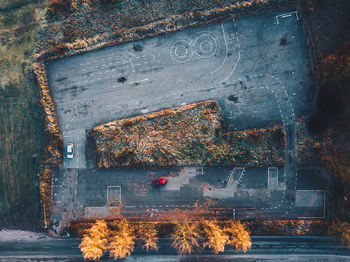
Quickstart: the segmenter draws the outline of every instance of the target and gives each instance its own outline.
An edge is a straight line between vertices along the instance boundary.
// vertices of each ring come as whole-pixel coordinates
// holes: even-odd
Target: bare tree
[[[149,249],[158,250],[157,242],[158,240],[157,234],[158,234],[157,230],[155,227],[155,223],[146,222],[144,223],[140,223],[137,228],[137,238],[141,240],[143,243],[143,247],[147,252]]]
[[[198,240],[200,236],[199,234],[198,223],[186,221],[181,223],[179,222],[174,223],[176,224],[175,230],[171,237],[172,237],[173,241],[172,246],[173,247],[177,250],[180,255],[187,254],[191,254],[194,250],[195,248],[199,248],[199,245]]]

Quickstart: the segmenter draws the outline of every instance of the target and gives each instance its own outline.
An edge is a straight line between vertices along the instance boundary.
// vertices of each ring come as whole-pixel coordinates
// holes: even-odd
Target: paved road
[[[323,261],[322,258],[329,259],[324,261],[350,261],[350,251],[347,247],[341,246],[337,240],[327,237],[294,237],[290,236],[286,237],[273,236],[261,237],[252,237],[252,249],[245,254],[236,252],[233,248],[227,248],[224,253],[214,256],[211,251],[206,249],[202,251],[198,257],[199,261],[205,261],[207,258],[211,261],[230,261],[230,259],[262,259],[264,256],[277,261],[292,261],[296,258],[300,261]],[[0,242],[0,260],[5,260],[11,257],[24,258],[38,258],[42,257],[71,258],[81,259],[81,253],[78,247],[80,241],[77,239],[69,239],[65,240],[57,240],[30,242]],[[193,260],[195,257],[184,257],[180,259],[176,254],[175,250],[171,248],[169,239],[160,239],[158,252],[151,251],[147,254],[136,244],[134,254],[126,261],[184,261]]]
[[[111,217],[120,215],[120,206],[124,214],[135,209],[152,216],[154,212],[177,208],[190,208],[196,203],[207,197],[212,204],[225,209],[223,213],[235,214],[236,218],[272,217],[297,217],[304,212],[305,216],[323,217],[325,208],[318,199],[325,199],[326,193],[317,192],[312,196],[317,204],[315,213],[310,203],[296,205],[296,199],[306,199],[307,193],[299,192],[297,185],[302,180],[296,163],[295,120],[310,111],[313,106],[314,91],[308,65],[308,51],[300,19],[295,11],[283,17],[277,12],[270,11],[260,15],[245,17],[235,20],[231,19],[219,24],[187,29],[183,31],[148,39],[142,41],[143,51],[135,52],[132,42],[54,61],[48,67],[49,79],[65,144],[72,141],[76,146],[76,155],[73,160],[65,159],[63,169],[55,175],[52,220],[55,232],[62,232],[64,225],[71,220],[98,217]],[[228,171],[205,172],[204,177],[197,169],[187,172],[179,169],[176,174],[185,173],[182,180],[176,180],[172,175],[166,176],[172,180],[166,188],[155,192],[148,182],[157,174],[152,170],[117,169],[113,170],[97,170],[93,168],[86,149],[86,130],[97,124],[112,120],[207,99],[215,99],[218,103],[221,117],[235,130],[281,124],[286,128],[287,143],[284,168],[254,170],[237,167],[237,177]],[[122,202],[113,204],[111,209],[104,207],[111,200]],[[325,190],[324,185],[302,189]],[[314,176],[307,184],[317,184],[318,179]],[[251,210],[232,211],[245,206]],[[163,169],[156,171],[161,175],[169,170]]]

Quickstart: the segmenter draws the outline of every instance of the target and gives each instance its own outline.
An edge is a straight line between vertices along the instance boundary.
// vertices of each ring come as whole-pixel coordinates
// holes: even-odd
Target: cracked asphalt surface
[[[141,51],[134,51],[134,43],[127,43],[57,60],[48,65],[48,75],[65,144],[73,142],[76,148],[74,159],[65,159],[63,168],[55,177],[52,219],[58,223],[81,218],[112,215],[106,205],[111,197],[120,202],[114,205],[113,215],[129,212],[136,212],[150,208],[164,211],[168,208],[192,208],[194,204],[210,198],[212,207],[226,210],[232,217],[233,209],[246,207],[250,210],[235,211],[236,217],[296,217],[303,213],[303,208],[297,210],[295,203],[297,184],[297,172],[294,120],[310,112],[313,106],[315,94],[310,68],[307,46],[298,13],[276,19],[282,13],[270,11],[259,15],[227,20],[222,23],[194,28],[143,40]],[[256,169],[244,169],[244,180],[236,179],[233,168],[225,170],[202,170],[198,168],[176,169],[172,171],[177,177],[181,173],[184,179],[174,180],[162,189],[154,190],[150,184],[151,178],[159,175],[166,176],[171,180],[174,175],[168,175],[165,169],[154,170],[134,169],[97,170],[92,167],[91,157],[86,150],[86,131],[95,125],[117,119],[208,99],[215,99],[218,103],[221,117],[235,130],[264,127],[277,124],[284,125],[287,133],[287,142],[285,167],[277,170],[278,176],[268,183],[269,172],[268,168]],[[311,212],[308,216],[324,216],[324,205]],[[306,176],[306,184],[313,184],[314,177]],[[326,190],[322,184],[316,189]],[[70,204],[66,205],[69,198]]]

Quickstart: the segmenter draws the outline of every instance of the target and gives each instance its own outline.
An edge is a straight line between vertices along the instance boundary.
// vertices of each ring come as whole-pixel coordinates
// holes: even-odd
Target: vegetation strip
[[[84,231],[83,239],[79,247],[83,253],[84,259],[90,259],[99,260],[103,254],[108,252],[110,257],[117,259],[121,259],[131,255],[135,245],[135,241],[139,241],[144,250],[158,250],[158,243],[159,235],[157,223],[151,223],[147,222],[139,223],[131,223],[124,218],[107,223],[105,220],[98,220]],[[242,250],[244,253],[251,248],[251,241],[250,234],[240,222],[236,220],[229,220],[224,222],[213,220],[206,220],[202,219],[199,221],[190,221],[188,220],[171,224],[168,237],[172,238],[172,246],[181,255],[191,254],[199,251],[203,248],[208,247],[213,250],[213,253],[217,254],[224,251],[226,245],[234,246],[237,251]]]
[[[218,107],[214,100],[210,100],[172,108],[145,115],[113,121],[93,128],[90,135],[95,152],[95,166],[101,168],[136,166],[255,166],[280,166],[284,165],[285,135],[284,127],[279,126],[263,129],[256,129],[244,131],[223,133],[221,127]]]

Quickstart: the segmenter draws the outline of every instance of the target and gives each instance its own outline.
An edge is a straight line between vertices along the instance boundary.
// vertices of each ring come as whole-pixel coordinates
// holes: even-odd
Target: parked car
[[[67,158],[68,158],[72,159],[74,155],[74,144],[72,143],[68,143],[66,147],[66,154]]]
[[[154,179],[153,180],[153,185],[158,186],[167,184],[167,179],[165,178],[156,178]]]

